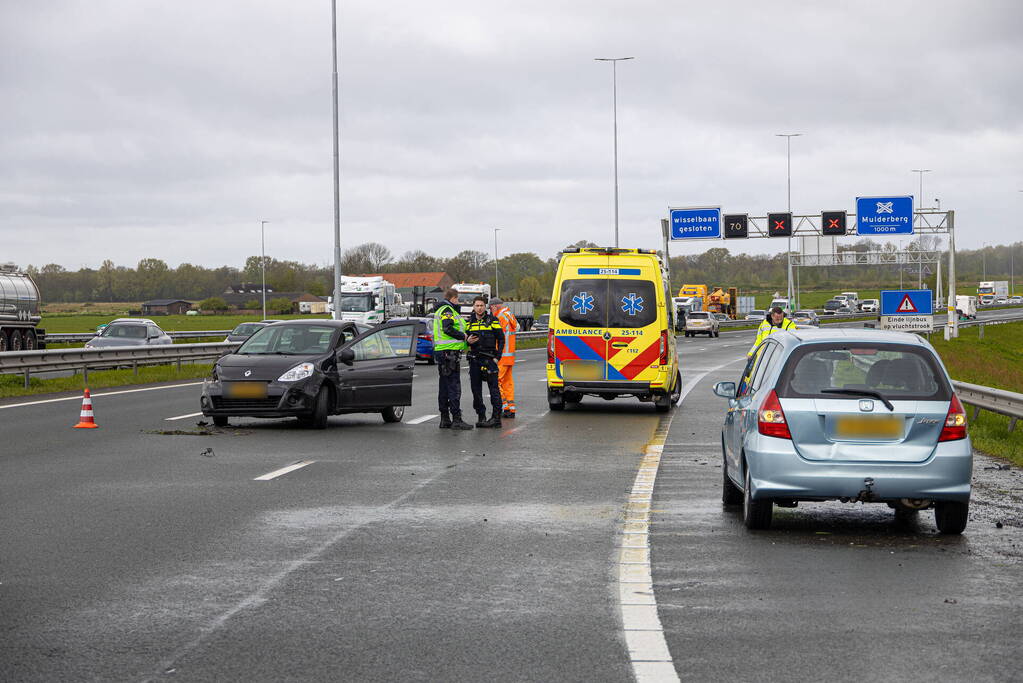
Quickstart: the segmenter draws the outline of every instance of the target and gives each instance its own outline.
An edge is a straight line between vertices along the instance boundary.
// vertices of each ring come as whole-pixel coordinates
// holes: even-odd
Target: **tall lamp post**
[[[264,220],[261,223],[261,281],[262,303],[262,319],[266,320],[266,290],[265,267],[265,225],[269,222]]]
[[[923,174],[931,171],[931,169],[913,169],[910,171],[919,174],[919,203],[918,211],[923,209],[924,198],[923,191]],[[919,252],[917,257],[920,257],[918,280],[918,289],[922,289],[922,256]],[[922,245],[918,238],[918,253]]]
[[[618,147],[617,124],[617,103],[616,80],[616,66],[618,61],[622,61],[634,59],[634,57],[624,57],[622,58],[595,58],[595,61],[611,62],[613,74],[613,100],[614,142],[614,244],[616,248],[619,246],[619,209],[618,186],[618,157],[617,153]]]
[[[337,52],[337,33],[336,0],[331,0],[332,33],[332,94],[333,116],[333,172],[334,194],[334,291],[333,298],[334,306],[333,317],[336,321],[341,319],[340,303],[341,291],[341,249],[340,226],[340,194],[339,171],[339,134]]]
[[[495,271],[495,281],[494,296],[499,297],[499,284],[498,261],[498,248],[497,233],[502,229],[498,228],[494,228],[494,249]]]
[[[791,133],[787,134],[775,134],[775,136],[786,138],[787,148],[787,210],[791,215],[791,138],[802,136],[802,133]],[[791,261],[791,236],[789,236],[787,242],[787,296],[791,310],[795,311],[795,299],[793,287],[793,275]]]

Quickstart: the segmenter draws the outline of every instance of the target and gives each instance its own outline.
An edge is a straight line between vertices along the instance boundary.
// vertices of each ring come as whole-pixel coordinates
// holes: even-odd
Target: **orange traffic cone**
[[[99,428],[95,422],[89,389],[85,387],[80,417],[80,422],[73,428]]]

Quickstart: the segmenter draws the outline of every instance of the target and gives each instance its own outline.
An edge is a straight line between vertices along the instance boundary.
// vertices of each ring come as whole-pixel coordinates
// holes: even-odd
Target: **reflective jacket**
[[[466,328],[466,334],[479,336],[478,341],[469,345],[469,356],[480,356],[495,359],[500,358],[505,342],[501,324],[497,319],[488,313],[479,318],[473,312]]]
[[[504,365],[510,365],[514,364],[514,357],[516,349],[516,343],[515,336],[518,328],[518,324],[517,320],[507,306],[500,308],[496,316],[501,325],[504,334],[505,340],[504,350],[501,354],[499,364]]]
[[[435,310],[433,326],[434,351],[462,351],[468,348],[465,338],[466,322],[449,302],[445,302]]]
[[[746,356],[751,356],[754,350],[762,341],[775,332],[781,330],[795,330],[796,326],[794,322],[788,318],[783,318],[782,323],[778,326],[774,325],[769,319],[765,319],[758,328],[756,340]]]

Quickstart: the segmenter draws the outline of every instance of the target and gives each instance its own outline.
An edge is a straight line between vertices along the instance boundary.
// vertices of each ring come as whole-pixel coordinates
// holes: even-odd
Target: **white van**
[[[844,296],[847,303],[853,310],[859,310],[860,306],[857,292],[842,292],[841,295]]]

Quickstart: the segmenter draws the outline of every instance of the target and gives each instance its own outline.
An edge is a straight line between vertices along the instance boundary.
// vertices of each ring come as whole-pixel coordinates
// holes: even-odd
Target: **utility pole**
[[[261,221],[261,259],[260,263],[261,267],[261,281],[262,303],[262,319],[266,320],[266,300],[265,255],[265,224],[269,222],[264,220],[265,221]]]
[[[497,234],[500,228],[494,228],[494,245],[495,279],[494,296],[499,297],[499,283],[498,260],[498,247]]]
[[[616,66],[618,61],[632,60],[635,57],[625,57],[621,58],[595,58],[595,61],[611,62],[613,73],[613,118],[614,158],[614,245],[617,249],[619,245],[619,213],[618,182],[618,146],[617,123],[617,100],[616,77]]]
[[[795,310],[795,292],[793,286],[793,276],[792,265],[791,242],[792,239],[790,235],[787,239],[787,297],[789,302],[790,312]],[[787,144],[787,210],[790,215],[792,214],[791,202],[791,138],[804,135],[801,133],[791,133],[787,134],[774,134],[778,137],[785,137]]]
[[[340,224],[340,195],[339,172],[339,107],[337,61],[338,63],[336,0],[331,0],[332,34],[332,90],[333,112],[333,172],[334,194],[334,271],[333,318],[339,321],[341,317],[340,305],[341,291],[341,247]]]

